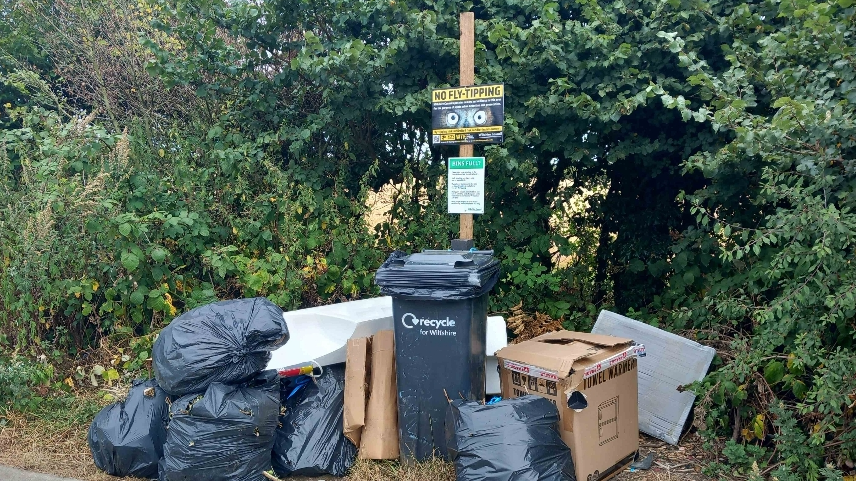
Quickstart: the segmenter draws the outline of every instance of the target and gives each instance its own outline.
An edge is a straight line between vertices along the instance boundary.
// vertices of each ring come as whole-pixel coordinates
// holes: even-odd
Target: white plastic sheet
[[[645,347],[647,356],[638,359],[638,384],[639,430],[645,433],[674,445],[678,444],[683,428],[690,413],[695,397],[694,393],[677,391],[678,386],[686,385],[704,378],[715,354],[714,349],[646,324],[609,311],[601,311],[592,333],[608,335],[632,339]]]

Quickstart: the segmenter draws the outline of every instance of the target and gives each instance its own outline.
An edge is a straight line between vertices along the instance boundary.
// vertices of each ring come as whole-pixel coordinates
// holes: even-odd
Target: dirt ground
[[[13,412],[0,413],[0,464],[27,470],[90,481],[119,481],[120,479],[99,472],[93,463],[86,441],[88,422],[71,405],[67,416],[50,419],[42,419]],[[691,433],[682,442],[681,447],[675,447],[646,436],[640,436],[640,451],[643,456],[652,451],[656,457],[651,470],[632,472],[626,470],[613,479],[621,481],[707,481],[711,479],[700,474],[706,458],[699,437]],[[404,467],[395,462],[358,461],[345,481],[453,481],[455,477],[452,465],[439,461]],[[295,481],[302,480],[338,479],[330,477],[288,478]],[[121,478],[125,481],[130,481],[134,478]]]
[[[702,440],[697,434],[691,433],[684,437],[679,446],[672,446],[662,441],[640,434],[640,455],[644,457],[649,453],[654,453],[654,462],[650,470],[633,472],[626,470],[613,479],[620,481],[710,481],[714,479],[701,474],[702,468],[706,462],[712,461],[713,457],[702,449]]]

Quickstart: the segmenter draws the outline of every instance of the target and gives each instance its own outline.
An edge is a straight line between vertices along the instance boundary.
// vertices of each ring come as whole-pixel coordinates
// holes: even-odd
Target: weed
[[[45,393],[54,375],[54,370],[51,365],[37,363],[21,357],[14,357],[0,363],[0,405],[4,405],[13,409],[25,411],[35,409],[43,402]]]

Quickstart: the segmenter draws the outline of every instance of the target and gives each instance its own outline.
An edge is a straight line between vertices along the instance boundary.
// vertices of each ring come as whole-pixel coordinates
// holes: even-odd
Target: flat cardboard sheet
[[[683,429],[693,405],[695,395],[688,391],[678,392],[677,387],[703,379],[715,354],[714,349],[643,323],[609,311],[601,311],[592,333],[632,338],[637,342],[645,345],[647,356],[638,360],[639,380],[638,388],[639,396],[639,430],[645,433],[674,445],[678,444]]]
[[[344,420],[343,425],[344,434],[359,448],[359,456],[364,459],[395,459],[399,457],[399,445],[397,417],[397,396],[394,353],[394,335],[392,330],[378,331],[372,338],[350,339],[347,344]]]
[[[370,338],[359,338],[347,340],[347,362],[345,368],[344,411],[343,428],[344,434],[354,445],[359,447],[366,418],[366,404],[368,389],[368,377],[370,366]]]
[[[360,446],[359,457],[365,459],[397,459],[399,455],[397,396],[395,365],[394,335],[392,329],[379,332],[373,336],[372,341],[370,384],[370,389],[366,412],[366,422]]]

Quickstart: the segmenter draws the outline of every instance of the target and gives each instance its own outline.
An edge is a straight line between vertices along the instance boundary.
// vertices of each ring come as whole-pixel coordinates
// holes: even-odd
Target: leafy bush
[[[663,92],[664,104],[699,122],[709,122],[716,131],[730,133],[733,139],[722,149],[700,153],[687,160],[686,169],[704,173],[712,185],[687,197],[698,222],[675,244],[670,285],[661,305],[669,311],[673,328],[691,328],[719,347],[722,365],[694,388],[701,398],[709,437],[728,436],[742,444],[730,444],[730,452],[756,460],[763,472],[771,472],[779,479],[822,479],[856,458],[856,362],[853,357],[856,346],[856,271],[853,267],[856,221],[852,158],[856,149],[856,72],[853,60],[856,49],[850,26],[856,17],[852,2],[796,2],[762,2],[739,6],[719,23],[735,30],[734,42],[724,47],[730,66],[723,74],[715,74],[697,53],[686,49],[680,34],[662,32],[704,100],[691,106],[686,99]],[[762,450],[775,445],[770,456]]]
[[[10,407],[17,410],[32,410],[39,406],[44,399],[42,390],[46,390],[52,380],[54,373],[53,367],[48,364],[36,363],[20,357],[14,357],[0,360],[0,405]]]
[[[173,145],[168,159],[164,149],[153,150],[141,130],[112,135],[91,122],[94,116],[66,119],[59,111],[41,107],[19,107],[11,113],[23,128],[2,131],[4,169],[2,250],[5,265],[0,274],[4,306],[0,313],[0,324],[19,347],[45,345],[72,352],[99,337],[129,327],[137,335],[147,335],[184,310],[224,297],[267,295],[288,309],[375,292],[372,273],[383,257],[383,251],[363,248],[375,241],[365,221],[365,196],[344,196],[336,185],[319,190],[303,175],[282,171],[268,161],[265,175],[250,174],[256,166],[241,164],[238,171],[217,174],[202,164],[192,146],[198,139],[180,139],[177,131],[166,132]],[[25,80],[51,94],[50,88],[31,74],[20,73]],[[218,151],[219,139],[212,150],[232,159],[245,155],[225,147]],[[59,96],[48,97],[55,107],[62,106]]]

